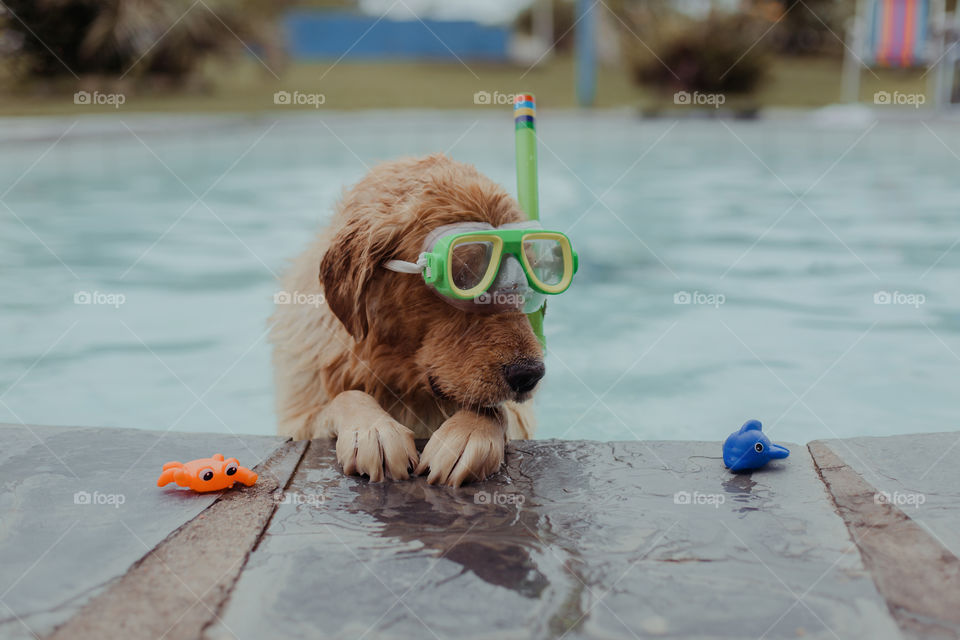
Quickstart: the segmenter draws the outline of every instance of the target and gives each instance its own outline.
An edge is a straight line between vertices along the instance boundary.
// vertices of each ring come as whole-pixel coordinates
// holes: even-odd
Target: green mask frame
[[[423,275],[425,282],[446,297],[461,300],[471,300],[486,292],[496,279],[505,256],[512,255],[518,260],[526,276],[528,286],[538,293],[552,295],[564,292],[570,285],[578,267],[578,257],[566,235],[558,231],[513,228],[470,231],[443,236],[436,243],[432,250],[421,255],[424,264]]]

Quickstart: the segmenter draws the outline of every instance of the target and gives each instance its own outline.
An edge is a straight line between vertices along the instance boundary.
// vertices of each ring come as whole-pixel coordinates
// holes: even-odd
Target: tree
[[[174,78],[182,78],[195,69],[209,56],[242,51],[245,45],[262,49],[277,45],[274,26],[276,16],[285,3],[278,0],[115,0],[5,0],[6,9],[3,30],[14,35],[19,44],[22,71],[29,75],[50,78],[73,73],[78,75],[89,74],[122,75],[164,74]]]

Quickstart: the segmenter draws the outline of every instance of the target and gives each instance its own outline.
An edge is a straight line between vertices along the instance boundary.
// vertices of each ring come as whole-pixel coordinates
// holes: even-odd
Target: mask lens
[[[451,262],[449,266],[451,279],[454,286],[462,291],[468,291],[480,285],[488,272],[494,249],[494,242],[486,241],[468,240],[457,244],[451,250]]]
[[[557,285],[564,279],[564,247],[559,240],[538,238],[539,239],[526,239],[523,243],[523,248],[526,260],[533,272],[534,277],[542,284],[549,286]]]

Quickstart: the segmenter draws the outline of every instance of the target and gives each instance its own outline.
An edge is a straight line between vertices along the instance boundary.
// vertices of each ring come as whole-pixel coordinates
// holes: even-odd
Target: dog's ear
[[[319,275],[327,305],[354,338],[360,340],[368,333],[369,325],[364,297],[370,281],[373,275],[367,267],[362,239],[355,229],[346,228],[334,237],[321,261]]]
[[[381,276],[382,264],[393,256],[401,231],[399,227],[374,220],[367,224],[347,223],[333,239],[321,260],[319,275],[327,305],[353,337],[357,340],[363,339],[369,331],[368,297],[372,283],[377,276]]]

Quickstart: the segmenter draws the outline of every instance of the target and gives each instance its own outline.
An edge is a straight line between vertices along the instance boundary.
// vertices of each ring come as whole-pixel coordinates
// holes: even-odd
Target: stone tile
[[[327,638],[504,637],[624,638],[662,636],[692,638],[897,638],[901,637],[819,479],[805,447],[791,446],[792,456],[751,474],[733,475],[723,468],[719,444],[690,442],[616,443],[541,441],[511,443],[507,470],[486,482],[457,490],[427,486],[422,479],[395,484],[371,484],[336,471],[331,443],[313,442],[263,539],[251,557],[218,623],[208,629],[208,638],[323,637]]]
[[[860,550],[863,561],[905,636],[918,639],[943,638],[960,639],[960,561],[947,540],[955,541],[958,521],[958,506],[950,472],[955,468],[956,453],[951,457],[952,445],[958,444],[954,434],[922,434],[924,435],[811,442],[808,446],[823,481]]]
[[[116,636],[131,640],[156,640],[160,638],[199,638],[204,628],[213,622],[245,565],[246,559],[259,540],[277,506],[276,496],[287,485],[307,446],[305,441],[284,443],[257,468],[260,477],[253,487],[242,486],[226,493],[200,515],[176,530],[101,594],[91,600],[73,617],[49,636],[49,640],[99,640]]]
[[[937,433],[822,440],[828,447],[881,493],[877,500],[888,499],[921,526],[954,555],[960,558],[960,483],[957,478],[960,465],[960,433]]]
[[[283,438],[229,435],[168,433],[110,428],[27,427],[0,424],[0,603],[0,636],[6,639],[48,634],[173,531],[211,505],[219,493],[201,495],[182,489],[156,487],[163,462],[207,457],[218,452],[237,457],[244,466],[254,466],[283,442]]]

